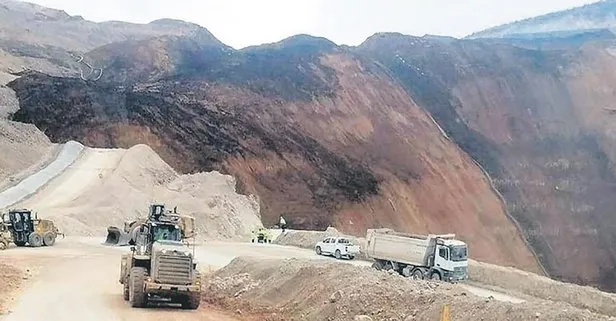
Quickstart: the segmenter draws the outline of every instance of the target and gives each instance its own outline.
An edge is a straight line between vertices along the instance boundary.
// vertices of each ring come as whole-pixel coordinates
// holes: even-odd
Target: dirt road
[[[163,320],[211,320],[232,321],[243,320],[203,306],[197,312],[165,307],[161,308],[137,309],[131,308],[121,295],[121,286],[118,282],[119,261],[121,250],[108,248],[98,244],[96,239],[68,239],[58,241],[55,247],[34,249],[28,248],[12,248],[0,253],[0,260],[28,262],[28,264],[40,265],[40,271],[21,296],[16,306],[12,307],[12,313],[0,320],[5,321],[96,321],[129,320],[133,321],[146,320],[152,321]]]
[[[175,308],[161,308],[137,309],[131,308],[121,295],[121,286],[118,282],[119,261],[121,253],[129,248],[114,248],[101,245],[102,238],[85,238],[69,237],[64,240],[60,239],[53,248],[11,248],[0,253],[0,260],[5,259],[9,262],[25,262],[40,266],[40,272],[28,286],[9,315],[0,320],[5,321],[27,321],[50,320],[74,321],[147,320],[218,320],[222,321],[245,320],[235,315],[215,310],[205,306],[196,311],[186,311]],[[204,273],[215,270],[224,266],[237,256],[255,256],[267,258],[312,258],[330,262],[336,260],[330,257],[316,256],[312,251],[291,247],[265,244],[234,243],[212,242],[196,247],[195,254]],[[472,286],[464,285],[471,293],[485,297],[492,296],[499,301],[522,302],[515,298]],[[369,262],[341,260],[340,264],[369,265]],[[32,308],[35,301],[37,308]]]

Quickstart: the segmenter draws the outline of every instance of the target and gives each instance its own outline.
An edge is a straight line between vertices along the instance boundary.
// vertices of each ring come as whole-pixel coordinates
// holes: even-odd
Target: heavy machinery
[[[148,219],[138,219],[136,220],[126,221],[122,230],[120,228],[113,226],[108,227],[107,232],[107,236],[105,242],[106,245],[122,246],[135,245],[137,233],[139,229]],[[151,204],[149,208],[149,216],[163,214],[166,210],[164,204]],[[183,231],[191,221],[180,215],[180,227]],[[174,207],[174,214],[178,210]]]
[[[194,237],[194,218],[186,216],[181,216],[174,212],[165,212],[164,205],[150,205],[150,214],[145,222],[136,226],[135,243],[131,248],[131,252],[122,255],[119,281],[123,286],[123,296],[125,300],[129,301],[132,307],[145,307],[147,303],[156,301],[176,303],[181,303],[183,309],[196,309],[200,306],[201,292],[201,280],[194,254],[194,241],[192,251],[184,240]]]
[[[32,247],[49,246],[54,245],[58,235],[65,236],[58,229],[51,220],[39,219],[37,214],[27,209],[12,209],[6,214],[2,215],[2,222],[3,228],[0,229],[0,243],[4,243],[4,248],[8,247],[7,239],[12,239],[13,243],[19,247],[28,245]],[[3,245],[0,245],[0,249],[2,249]]]
[[[267,229],[263,227],[257,227],[251,231],[252,238],[251,239],[252,243],[271,243],[272,241],[272,233]]]
[[[455,239],[455,234],[437,235],[418,235],[396,232],[390,229],[368,229],[367,234],[367,242],[366,255],[375,261],[373,265],[376,269],[394,270],[404,276],[419,279],[429,278],[433,280],[441,280],[453,282],[467,279],[467,270],[468,266],[467,257],[467,245],[463,242]]]

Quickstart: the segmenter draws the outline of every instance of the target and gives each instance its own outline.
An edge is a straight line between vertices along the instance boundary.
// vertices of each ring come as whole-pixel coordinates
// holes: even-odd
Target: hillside
[[[467,38],[525,38],[530,39],[534,38],[565,37],[603,29],[612,29],[616,28],[616,1],[612,0],[603,0],[587,5],[545,15],[531,18],[495,27],[472,34]]]
[[[612,197],[616,180],[612,165],[614,160],[611,119],[603,108],[611,108],[614,76],[609,67],[616,61],[616,57],[603,47],[614,45],[609,42],[601,46],[585,46],[583,50],[568,53],[522,49],[505,45],[491,45],[475,41],[432,38],[415,38],[394,34],[379,34],[368,39],[358,50],[376,59],[389,69],[418,103],[427,109],[455,142],[486,168],[506,200],[511,214],[521,225],[525,235],[552,276],[574,282],[588,283],[597,281],[604,286],[613,287],[613,271],[616,255],[613,246],[615,238],[611,209],[616,205]]]
[[[259,195],[265,224],[274,224],[282,212],[295,228],[324,228],[333,224],[348,232],[361,233],[371,226],[388,226],[416,232],[455,232],[470,243],[477,257],[487,261],[537,270],[533,257],[504,213],[501,204],[478,167],[454,144],[443,138],[438,128],[431,120],[380,67],[348,52],[321,38],[298,36],[274,44],[237,51],[229,50],[223,56],[209,41],[192,37],[164,37],[101,47],[86,56],[95,63],[110,63],[105,76],[96,81],[85,81],[75,78],[59,78],[31,72],[10,83],[20,100],[21,108],[14,116],[16,120],[35,123],[54,141],[79,140],[88,145],[102,147],[128,147],[138,143],[149,144],[169,163],[181,171],[220,170],[238,177],[242,192]],[[145,50],[153,55],[130,55]],[[167,57],[163,64],[157,57]]]
[[[282,212],[293,227],[324,229],[331,225],[349,234],[360,235],[369,227],[389,227],[417,233],[454,232],[470,244],[472,256],[481,261],[539,271],[533,251],[553,278],[615,290],[613,267],[616,261],[612,192],[616,182],[614,143],[612,123],[616,59],[613,36],[604,30],[558,38],[532,37],[510,41],[456,39],[440,37],[411,37],[398,34],[376,34],[356,48],[340,47],[326,39],[301,34],[276,43],[235,50],[223,44],[202,27],[186,33],[151,31],[152,25],[129,25],[137,36],[146,33],[152,37],[111,37],[95,42],[75,38],[84,63],[100,71],[82,77],[79,64],[66,66],[68,73],[54,72],[63,68],[56,60],[33,58],[53,51],[41,46],[24,60],[34,71],[24,71],[5,78],[10,82],[4,91],[14,93],[22,107],[12,115],[14,120],[36,124],[54,143],[74,139],[91,146],[128,148],[136,144],[148,144],[179,173],[217,170],[235,176],[241,193],[259,195],[265,225],[274,224]],[[92,22],[60,19],[80,31]],[[69,40],[51,38],[45,41],[63,43]],[[109,23],[91,25],[108,29]],[[13,54],[0,62],[18,58]],[[614,4],[609,0],[595,6]]]

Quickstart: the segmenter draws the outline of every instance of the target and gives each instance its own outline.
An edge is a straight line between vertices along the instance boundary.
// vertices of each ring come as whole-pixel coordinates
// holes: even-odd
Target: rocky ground
[[[353,320],[438,320],[444,305],[449,305],[451,320],[608,320],[610,318],[576,308],[567,303],[539,300],[517,304],[501,302],[480,298],[468,293],[461,286],[423,281],[413,281],[394,274],[376,271],[371,268],[309,260],[289,259],[269,259],[241,257],[232,261],[228,266],[209,276],[205,284],[205,302],[233,310],[238,314],[261,314],[264,320],[328,320],[332,321]]]
[[[0,315],[7,314],[9,310],[9,306],[15,299],[15,294],[18,293],[21,288],[24,281],[25,275],[22,270],[12,265],[9,265],[5,263],[0,263],[0,278],[2,281],[2,291],[0,291]]]

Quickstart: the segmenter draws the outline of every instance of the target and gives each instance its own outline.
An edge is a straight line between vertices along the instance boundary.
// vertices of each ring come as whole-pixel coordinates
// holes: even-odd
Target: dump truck
[[[113,226],[109,226],[107,229],[107,236],[104,244],[112,246],[124,246],[135,245],[137,234],[142,225],[146,223],[147,219],[145,217],[140,219],[132,220],[124,222],[124,226],[123,229]],[[169,213],[173,213],[177,214],[177,207],[174,207],[173,212],[166,209],[164,204],[151,204],[149,208],[149,216],[162,214],[166,211]],[[190,218],[180,215],[179,227],[182,231],[188,228],[194,229],[194,226],[189,227],[187,225],[194,221],[190,220]]]
[[[437,235],[417,235],[399,232],[389,229],[369,229],[367,233],[367,241],[366,256],[374,260],[373,267],[380,270],[393,270],[406,277],[411,277],[415,279],[423,279],[442,280],[452,282],[457,282],[467,279],[468,264],[467,260],[468,254],[467,246],[464,242],[455,239],[455,234]]]
[[[197,268],[197,262],[194,256],[194,241],[192,249],[187,244],[186,240],[194,237],[194,218],[164,211],[164,205],[150,205],[150,214],[146,221],[138,226],[135,235],[135,243],[131,248],[131,252],[122,255],[121,260],[119,281],[123,286],[123,298],[136,308],[145,307],[148,302],[155,302],[180,303],[183,309],[196,309],[200,306],[201,294],[201,278]],[[163,206],[162,210],[158,207]]]
[[[29,245],[30,247],[53,246],[58,235],[63,235],[51,220],[43,219],[39,219],[37,214],[28,209],[10,209],[8,214],[2,214],[2,223],[3,227],[0,230],[0,249],[6,249],[11,241],[18,247]]]

